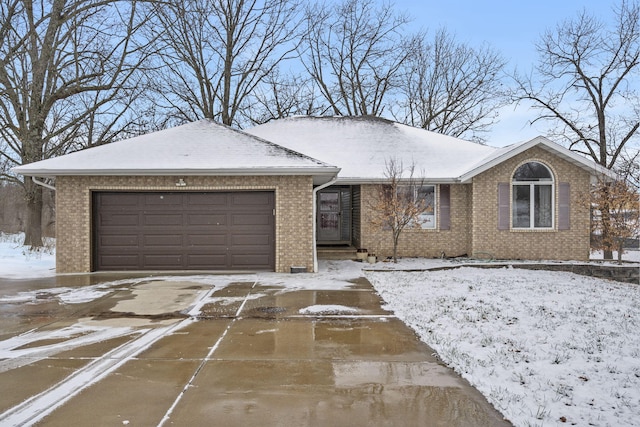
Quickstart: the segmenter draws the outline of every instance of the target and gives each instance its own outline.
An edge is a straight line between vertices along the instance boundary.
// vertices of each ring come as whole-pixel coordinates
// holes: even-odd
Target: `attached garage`
[[[275,267],[274,193],[270,191],[244,191],[240,192],[93,192],[94,270],[264,270],[273,271]]]
[[[262,271],[291,272],[293,267],[314,271],[317,267],[315,255],[314,188],[332,183],[340,169],[305,155],[205,118],[199,121],[83,150],[23,166],[14,170],[56,191],[56,269],[59,274],[101,271],[236,271]]]

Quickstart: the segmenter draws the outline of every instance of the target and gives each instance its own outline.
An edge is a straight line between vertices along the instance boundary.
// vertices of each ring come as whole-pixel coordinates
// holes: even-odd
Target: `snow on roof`
[[[14,172],[30,176],[93,175],[256,175],[268,174],[277,175],[295,174],[332,176],[339,172],[338,168],[287,148],[217,123],[211,120],[206,119],[171,128],[33,163],[14,168]]]
[[[207,119],[17,167],[12,171],[29,176],[98,175],[313,175],[315,184],[325,183],[339,172],[338,183],[361,183],[384,180],[388,161],[394,160],[407,168],[415,166],[414,176],[436,182],[466,182],[474,176],[533,146],[539,146],[592,173],[603,173],[595,163],[543,137],[539,137],[499,149],[374,117],[317,117],[299,116],[272,121],[245,131],[239,131]]]
[[[528,141],[524,141],[497,149],[489,156],[479,162],[467,172],[460,177],[460,180],[464,182],[502,162],[535,146],[540,147],[577,166],[589,172],[594,176],[597,175],[615,178],[616,174],[612,171],[603,167],[589,159],[566,148],[542,136],[539,136]]]
[[[301,116],[277,120],[249,129],[246,132],[341,167],[338,181],[354,183],[385,179],[386,164],[392,159],[402,163],[405,169],[415,164],[414,176],[432,180],[453,181],[495,152],[495,148],[378,118],[368,117],[314,117]]]

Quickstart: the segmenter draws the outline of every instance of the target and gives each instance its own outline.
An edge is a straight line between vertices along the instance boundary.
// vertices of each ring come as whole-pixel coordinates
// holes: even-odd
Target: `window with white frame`
[[[520,166],[515,172],[512,179],[512,227],[518,229],[547,229],[553,227],[553,205],[554,183],[553,176],[548,167],[538,162],[529,162]]]
[[[436,216],[435,211],[436,198],[435,185],[424,185],[416,188],[416,195],[417,199],[424,203],[424,211],[419,216],[420,225],[422,229],[434,229],[436,226]]]
[[[435,185],[425,185],[415,186],[402,186],[398,187],[399,198],[407,200],[407,205],[411,205],[420,210],[415,222],[413,221],[414,226],[424,229],[434,229],[436,225],[436,217],[435,212],[436,196]]]

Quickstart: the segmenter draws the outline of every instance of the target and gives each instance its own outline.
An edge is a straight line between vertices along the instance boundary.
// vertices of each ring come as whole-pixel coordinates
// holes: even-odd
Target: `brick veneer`
[[[58,273],[85,272],[92,271],[92,251],[91,240],[92,232],[91,191],[147,191],[151,190],[172,191],[216,191],[273,190],[275,194],[276,217],[275,222],[275,267],[277,272],[289,272],[291,266],[303,266],[309,271],[313,270],[312,178],[307,176],[206,177],[200,176],[182,177],[188,183],[188,187],[176,187],[175,183],[179,177],[153,176],[135,176],[121,177],[99,176],[61,176],[56,178],[56,220],[57,252],[56,267]]]
[[[439,230],[439,215],[436,212],[436,229],[405,229],[400,236],[398,247],[398,256],[415,257],[440,257],[444,251],[445,256],[461,256],[469,253],[471,241],[471,224],[469,220],[471,185],[450,185],[450,217],[451,225],[449,230]],[[382,258],[392,255],[393,247],[391,231],[381,230],[375,226],[371,225],[371,200],[375,200],[376,194],[376,185],[362,185],[361,209],[363,213],[362,224],[362,246]],[[437,201],[435,205],[439,206],[439,186],[437,186]]]
[[[589,260],[590,219],[588,206],[583,200],[589,190],[590,173],[539,147],[534,147],[474,177],[471,184],[452,184],[450,196],[451,226],[449,230],[439,230],[439,218],[435,230],[407,229],[401,234],[398,251],[399,256],[412,257],[416,256],[431,257],[464,255],[505,259],[524,259]],[[510,183],[516,168],[527,161],[540,161],[547,165],[554,174],[554,192],[555,222],[553,230],[536,231],[526,230],[498,230],[498,182]],[[392,243],[391,232],[378,229],[370,224],[371,204],[368,200],[372,200],[376,194],[374,185],[362,185],[361,207],[362,211],[362,241],[361,246],[383,258],[392,254]],[[570,182],[570,230],[557,230],[558,182]]]
[[[588,206],[584,200],[589,191],[590,181],[590,173],[562,159],[539,147],[534,147],[473,178],[472,213],[473,228],[472,243],[472,253],[488,253],[497,258],[506,259],[543,259],[566,260],[588,260],[590,248],[590,215]],[[499,182],[509,183],[517,167],[528,161],[539,161],[548,166],[554,175],[554,196],[555,218],[553,230],[497,230],[497,194]],[[557,230],[558,196],[558,185],[561,181],[570,183],[570,230]]]

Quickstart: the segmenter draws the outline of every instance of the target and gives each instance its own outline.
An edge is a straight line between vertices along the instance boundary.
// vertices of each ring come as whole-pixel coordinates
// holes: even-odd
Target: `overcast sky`
[[[585,8],[608,20],[612,18],[612,8],[617,2],[606,0],[540,0],[536,1],[504,0],[391,0],[399,11],[406,11],[414,20],[412,25],[429,31],[431,35],[436,28],[445,27],[461,41],[474,45],[486,42],[503,54],[509,62],[508,69],[512,70],[515,66],[522,70],[529,70],[536,59],[534,43],[546,29],[552,29],[566,19],[572,18]],[[532,117],[531,113],[524,108],[520,108],[514,112],[512,106],[501,111],[501,118],[486,142],[493,146],[502,146],[523,140],[527,140],[544,133],[544,128],[535,129],[526,124]]]

